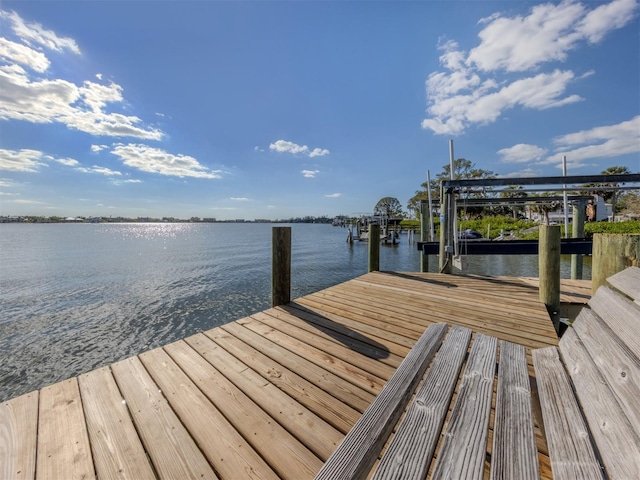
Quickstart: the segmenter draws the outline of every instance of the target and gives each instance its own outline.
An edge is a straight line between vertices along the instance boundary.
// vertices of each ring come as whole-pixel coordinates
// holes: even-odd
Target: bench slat
[[[430,325],[377,396],[317,474],[315,478],[328,480],[364,478],[369,473],[390,433],[407,404],[418,382],[441,344],[448,326],[443,323]]]
[[[589,437],[589,430],[581,414],[579,406],[574,394],[567,374],[559,358],[556,346],[532,351],[533,359],[545,430],[554,479],[561,480],[572,480],[577,479],[592,480],[603,479],[603,471],[598,461]]]
[[[436,357],[424,381],[411,404],[397,432],[381,460],[373,478],[375,480],[384,480],[392,478],[401,478],[405,480],[424,478],[428,471],[453,393],[471,338],[471,330],[458,326],[453,326]]]
[[[497,338],[478,334],[472,347],[459,391],[437,459],[432,479],[483,479],[490,413],[496,364],[497,346]]]
[[[569,328],[565,333],[560,342],[560,350],[564,362],[575,387],[576,392],[591,432],[596,443],[607,472],[611,477],[625,479],[640,478],[640,440],[620,407],[608,385],[573,328]]]
[[[583,309],[574,324],[575,331],[609,385],[623,411],[640,438],[640,377],[640,364],[638,359],[629,352],[611,330],[591,310]]]
[[[607,279],[608,283],[617,289],[635,300],[636,303],[640,303],[640,268],[636,267],[629,267],[622,271],[615,274]]]
[[[501,340],[498,379],[498,383],[491,468],[491,480],[506,479],[512,480],[523,479],[539,479],[539,469],[533,419],[530,388],[525,347]]]
[[[626,345],[633,352],[636,357],[640,359],[640,306],[632,302],[618,293],[605,286],[601,286],[590,300],[589,305],[593,311],[597,313]]]

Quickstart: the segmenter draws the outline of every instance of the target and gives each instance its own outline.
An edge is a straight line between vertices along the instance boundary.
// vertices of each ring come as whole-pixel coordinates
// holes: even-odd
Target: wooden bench
[[[434,324],[428,328],[378,395],[317,474],[316,479],[362,479],[484,478],[487,468],[491,479],[533,479],[541,477],[532,406],[540,405],[554,479],[580,479],[599,478],[640,479],[640,324],[639,269],[631,268],[612,277],[610,283],[626,295],[602,286],[561,340],[558,348],[550,347],[533,351],[537,388],[532,393],[525,347],[471,331],[463,327]],[[491,415],[495,383],[496,389],[493,421]]]
[[[525,347],[477,333],[472,340],[472,331],[466,328],[438,323],[429,327],[379,394],[318,473],[316,479],[356,479],[369,477],[385,444],[412,396],[412,401],[373,474],[373,479],[423,479],[432,468],[432,478],[483,478],[487,453],[494,386],[497,377],[497,386],[490,472],[491,478],[518,479],[540,478],[526,351]],[[414,396],[414,390],[428,366],[428,372]],[[445,427],[445,421],[452,401],[451,415]],[[440,441],[437,459],[431,462]],[[459,393],[454,398],[456,386]]]
[[[611,277],[607,281],[620,292],[605,286],[600,287],[589,302],[590,308],[583,309],[572,326],[563,336],[558,346],[535,350],[533,356],[545,430],[554,479],[586,479],[595,478],[640,479],[640,268],[631,267]]]

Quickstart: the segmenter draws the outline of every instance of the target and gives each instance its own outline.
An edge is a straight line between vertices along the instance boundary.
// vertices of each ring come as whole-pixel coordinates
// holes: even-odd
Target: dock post
[[[451,259],[454,256],[447,250],[450,248],[451,238],[451,225],[450,204],[452,199],[450,194],[441,189],[442,193],[441,198],[440,231],[439,260],[439,272],[450,274],[452,270]]]
[[[425,201],[421,201],[420,206],[420,242],[426,242],[428,238],[429,225],[428,222],[428,205]],[[428,272],[428,265],[429,259],[427,253],[426,255],[423,250],[420,254],[420,272]]]
[[[593,240],[592,261],[592,292],[594,295],[599,286],[606,285],[606,279],[630,266],[640,266],[640,235],[636,234],[594,234]]]
[[[584,227],[586,212],[586,203],[581,199],[576,206],[575,204],[573,208],[572,233],[572,238],[584,238]],[[583,256],[580,254],[571,254],[571,279],[583,279]]]
[[[561,239],[561,231],[560,226],[555,226],[541,225],[539,233],[539,300],[546,305],[557,333],[559,331],[560,287],[560,261]]]
[[[272,227],[272,307],[290,303],[291,279],[291,227]]]
[[[369,225],[368,244],[368,272],[379,271],[380,237],[380,225],[376,224]]]

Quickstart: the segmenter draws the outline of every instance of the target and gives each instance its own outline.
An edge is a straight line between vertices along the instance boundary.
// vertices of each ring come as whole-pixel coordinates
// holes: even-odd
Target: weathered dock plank
[[[461,347],[461,372],[475,370],[467,357],[482,334],[523,345],[529,359],[532,348],[558,345],[553,326],[532,285],[518,279],[410,273],[374,272],[357,278],[140,355],[0,405],[0,470],[5,478],[107,478],[139,471],[138,479],[150,473],[158,478],[313,478],[383,390],[422,335],[434,323],[444,322],[473,330],[470,350]],[[455,432],[453,409],[459,398],[461,412],[473,411],[461,373],[448,388],[454,388],[440,403],[442,428]],[[479,439],[474,447],[486,478],[490,471],[497,390],[491,387],[489,423],[484,447]],[[541,478],[550,478],[551,472],[544,434],[536,427],[537,456]],[[456,448],[438,431],[428,472],[432,475],[437,458],[446,459]]]
[[[145,448],[160,478],[189,478],[218,479],[214,471],[189,433],[140,361],[138,357],[132,357],[111,365],[112,371],[124,398]]]
[[[31,479],[35,478],[38,412],[38,392],[31,392],[12,399],[0,405],[0,478]]]
[[[37,452],[36,478],[44,480],[53,478],[76,479],[87,479],[95,477],[95,473],[90,444],[77,379],[73,378],[44,388],[40,392]]]
[[[140,480],[156,478],[141,441],[137,434],[126,405],[123,400],[109,367],[103,367],[86,374],[80,375],[78,379],[93,456],[93,460],[98,477],[102,479],[123,479]]]

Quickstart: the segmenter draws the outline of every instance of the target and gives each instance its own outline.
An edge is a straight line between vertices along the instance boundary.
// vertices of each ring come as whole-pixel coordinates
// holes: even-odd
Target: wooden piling
[[[272,227],[272,307],[285,304],[290,303],[291,287],[291,227]]]
[[[586,212],[586,204],[581,200],[577,205],[573,207],[572,234],[572,238],[584,238],[584,227]],[[583,259],[582,255],[576,254],[571,254],[571,279],[583,279]]]
[[[369,225],[368,240],[368,272],[379,271],[380,239],[380,225],[376,224]]]
[[[539,300],[546,305],[555,327],[556,331],[559,331],[560,286],[560,263],[561,231],[560,226],[555,226],[541,225],[539,232]]]
[[[607,284],[605,279],[630,266],[640,266],[640,235],[634,234],[594,234],[593,240],[592,261],[592,292],[594,295],[599,286]]]

